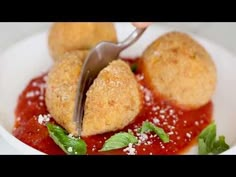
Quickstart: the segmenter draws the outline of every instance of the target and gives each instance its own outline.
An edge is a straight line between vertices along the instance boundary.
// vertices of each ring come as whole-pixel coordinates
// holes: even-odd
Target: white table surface
[[[157,23],[156,25],[169,27],[174,30],[179,30],[183,31],[190,32],[197,34],[223,46],[231,52],[236,54],[236,37],[235,33],[236,29],[236,23]],[[52,23],[0,23],[0,53],[12,44],[18,41],[35,33],[42,31],[47,30]],[[6,142],[0,135],[0,154],[20,154],[17,150]]]

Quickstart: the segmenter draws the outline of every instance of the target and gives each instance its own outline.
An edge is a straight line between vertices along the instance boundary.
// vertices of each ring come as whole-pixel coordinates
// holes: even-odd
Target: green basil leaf
[[[198,142],[198,152],[200,155],[204,155],[208,154],[207,146],[205,142],[204,143],[204,139],[199,139]]]
[[[200,139],[204,140],[205,145],[206,143],[207,152],[210,152],[213,147],[216,137],[216,127],[215,123],[213,123],[208,126],[200,133],[199,138]]]
[[[218,154],[223,152],[229,149],[230,148],[228,144],[226,144],[225,139],[225,137],[223,136],[219,136],[219,140],[217,142],[216,140],[213,146],[212,153],[214,154]]]
[[[66,153],[70,155],[82,155],[86,154],[87,148],[87,146],[85,142],[81,139],[70,137],[69,137],[67,132],[64,129],[57,125],[55,125],[51,123],[47,123],[47,126],[49,133],[50,136],[59,147]]]
[[[225,137],[220,135],[218,140],[216,140],[216,124],[214,123],[212,123],[206,127],[200,134],[198,137],[198,152],[200,155],[209,154],[218,154],[223,152],[229,149],[229,145],[225,143]]]
[[[169,141],[169,135],[166,133],[165,132],[163,129],[156,126],[154,124],[147,121],[146,121],[142,124],[141,131],[139,132],[143,133],[150,132],[152,131],[156,133],[164,143],[168,143]]]
[[[131,133],[121,132],[119,133],[118,133],[110,137],[110,138],[106,140],[101,150],[98,151],[107,151],[111,150],[118,149],[125,147],[127,147],[129,144],[130,143],[134,144],[138,142],[137,138],[133,135]]]

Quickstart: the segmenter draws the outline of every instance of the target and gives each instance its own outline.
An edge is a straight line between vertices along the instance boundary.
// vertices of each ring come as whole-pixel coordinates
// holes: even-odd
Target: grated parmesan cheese
[[[45,115],[41,115],[41,113],[38,117],[38,123],[42,125],[44,125],[48,122],[50,121],[50,114]]]
[[[160,122],[159,119],[155,118],[154,117],[153,122],[154,124],[158,124]]]
[[[197,121],[195,121],[195,125],[198,126],[199,126],[199,122]]]
[[[73,150],[73,148],[72,147],[68,147],[67,151],[70,152],[74,151]]]
[[[27,92],[26,94],[26,98],[34,97],[35,95],[35,94],[32,90],[31,92]]]
[[[190,133],[186,133],[186,136],[189,138],[191,138],[191,134]]]
[[[136,149],[133,147],[131,146],[134,144],[130,143],[129,143],[128,147],[123,150],[125,152],[127,152],[127,155],[135,155],[136,153]]]

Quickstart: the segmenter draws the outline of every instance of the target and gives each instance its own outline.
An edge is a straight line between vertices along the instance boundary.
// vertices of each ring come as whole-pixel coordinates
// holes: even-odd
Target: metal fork
[[[91,50],[83,64],[82,68],[78,82],[78,86],[76,95],[75,99],[75,103],[73,119],[75,121],[77,130],[78,132],[78,136],[81,136],[83,119],[86,94],[94,79],[97,77],[98,73],[112,61],[118,59],[120,52],[122,51],[131,45],[135,42],[136,42],[146,29],[147,28],[136,28],[125,40],[117,44],[109,42],[102,42],[98,44]]]

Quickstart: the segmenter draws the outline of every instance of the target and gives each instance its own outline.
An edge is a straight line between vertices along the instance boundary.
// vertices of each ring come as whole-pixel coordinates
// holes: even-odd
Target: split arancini
[[[114,61],[101,71],[87,92],[87,96],[85,104],[85,111],[82,130],[82,136],[86,136],[98,134],[121,129],[132,122],[141,109],[141,96],[138,84],[128,64],[123,61],[117,60],[119,61]],[[67,53],[63,58],[56,62],[48,76],[46,92],[46,104],[49,111],[55,121],[63,127],[70,133],[77,136],[77,132],[73,120],[74,105],[78,79],[81,70],[83,58],[83,54],[78,55]]]
[[[56,61],[54,65],[50,71],[48,75],[46,93],[45,99],[47,108],[50,113],[56,122],[66,129],[69,132],[75,132],[75,125],[72,119],[73,114],[74,110],[74,102],[76,94],[77,86],[78,79],[81,71],[82,65],[82,61],[84,60],[86,52],[73,51],[72,53],[68,53],[64,54],[60,60]]]

